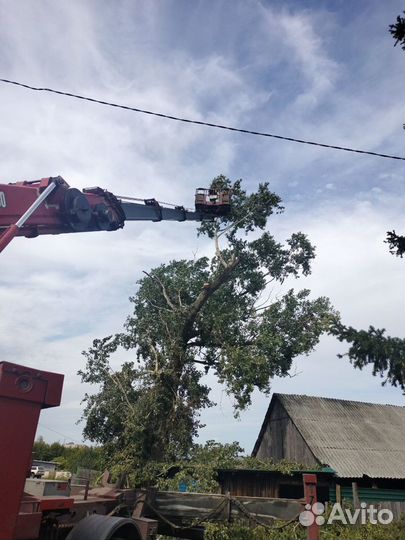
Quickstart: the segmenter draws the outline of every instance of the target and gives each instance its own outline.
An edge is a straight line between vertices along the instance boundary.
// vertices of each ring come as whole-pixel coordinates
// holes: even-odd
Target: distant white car
[[[40,466],[32,466],[31,469],[31,477],[34,478],[42,478],[43,474],[44,476],[45,471],[44,467]]]

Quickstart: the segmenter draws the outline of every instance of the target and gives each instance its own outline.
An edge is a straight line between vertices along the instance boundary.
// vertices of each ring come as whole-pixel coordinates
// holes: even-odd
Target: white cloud
[[[295,14],[291,12],[286,12],[280,18],[281,30],[285,36],[286,45],[290,47],[296,59],[296,63],[300,71],[301,78],[303,81],[304,91],[299,94],[295,101],[294,105],[299,109],[305,108],[307,112],[313,107],[318,105],[320,100],[327,94],[333,91],[341,69],[338,63],[329,56],[325,50],[326,45],[315,27],[320,23],[318,18],[302,13]]]

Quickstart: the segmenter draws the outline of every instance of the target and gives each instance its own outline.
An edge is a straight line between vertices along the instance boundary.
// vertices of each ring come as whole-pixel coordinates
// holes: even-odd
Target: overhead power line
[[[38,423],[38,425],[41,429],[42,428],[46,429],[63,437],[65,439],[74,442],[79,445],[83,444],[74,439],[70,436],[60,432],[41,423]]]
[[[263,132],[255,131],[202,121],[184,118],[157,112],[142,109],[105,101],[85,96],[43,87],[37,87],[15,81],[0,78],[0,82],[14,85],[35,91],[45,92],[57,94],[108,106],[167,119],[186,123],[199,125],[241,133],[271,138],[303,144],[332,149],[381,157],[385,158],[405,161],[405,157],[398,156],[340,146],[289,137]]]

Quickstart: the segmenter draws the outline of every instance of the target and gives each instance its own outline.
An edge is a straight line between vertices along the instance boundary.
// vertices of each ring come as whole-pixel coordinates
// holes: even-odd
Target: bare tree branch
[[[183,310],[184,306],[181,299],[181,290],[179,290],[177,291],[178,297],[179,305]]]
[[[161,289],[163,295],[167,303],[173,311],[174,311],[178,310],[171,300],[162,281],[156,276],[154,276],[145,271],[143,271],[143,273],[153,280],[157,282],[159,285]]]
[[[125,389],[122,385],[118,375],[114,371],[111,367],[109,367],[108,374],[111,379],[116,386],[120,389],[122,395],[127,403],[128,407],[132,410],[133,414],[135,411],[133,404],[129,401],[128,395]]]
[[[219,245],[219,241],[218,232],[216,229],[214,233],[215,249],[216,255],[218,259],[224,268],[228,267],[227,266],[227,264],[225,260],[223,259],[221,251]]]
[[[233,228],[234,228],[238,225],[246,218],[250,215],[253,214],[253,211],[249,211],[251,212],[248,212],[242,217],[238,220],[234,222],[233,222],[228,226],[221,230],[219,232],[218,236],[221,236]]]
[[[159,373],[159,361],[158,352],[151,339],[148,339],[148,342],[151,349],[155,358],[155,368],[154,372],[155,374]]]
[[[166,311],[172,312],[172,309],[167,308],[162,306],[159,306],[150,300],[151,299],[146,299],[147,302],[153,307],[159,311],[165,310]]]

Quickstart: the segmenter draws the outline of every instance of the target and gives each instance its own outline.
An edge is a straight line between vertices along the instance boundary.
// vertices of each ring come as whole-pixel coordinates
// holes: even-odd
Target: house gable
[[[270,458],[275,461],[279,461],[285,459],[309,466],[309,467],[319,465],[319,461],[317,460],[289,415],[276,394],[274,394],[264,421],[260,434],[253,451],[252,455],[260,459],[266,459]]]
[[[405,408],[400,406],[376,404],[331,398],[286,394],[273,394],[266,416],[252,454],[262,458],[270,457],[278,461],[282,459],[292,460],[308,465],[328,465],[340,478],[374,478],[405,479]]]

